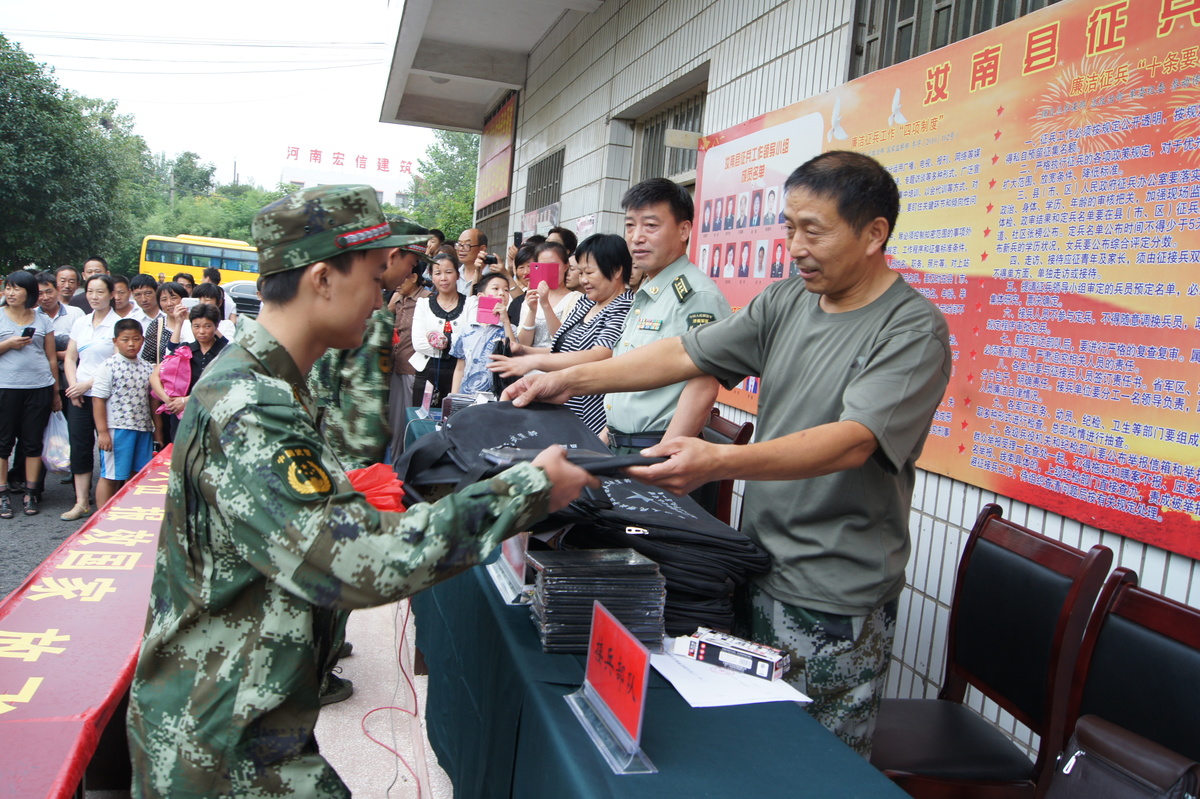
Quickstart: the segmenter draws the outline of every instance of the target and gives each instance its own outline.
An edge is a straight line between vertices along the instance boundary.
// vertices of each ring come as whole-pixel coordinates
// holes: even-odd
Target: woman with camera
[[[582,295],[566,286],[569,257],[563,245],[551,240],[536,246],[533,263],[538,264],[550,264],[557,267],[557,279],[553,287],[541,279],[542,273],[530,279],[538,285],[530,285],[525,295],[522,306],[518,336],[521,344],[538,348],[545,348],[550,346],[564,319]]]
[[[633,294],[626,288],[631,276],[632,260],[628,247],[621,235],[597,234],[586,238],[574,253],[581,270],[580,277],[584,295],[567,314],[547,349],[520,345],[513,346],[513,356],[493,355],[490,370],[504,378],[520,377],[535,371],[555,371],[579,364],[610,358],[620,336],[623,323],[632,303]],[[580,419],[602,438],[606,435],[606,417],[603,405],[603,395],[572,397],[567,403]]]

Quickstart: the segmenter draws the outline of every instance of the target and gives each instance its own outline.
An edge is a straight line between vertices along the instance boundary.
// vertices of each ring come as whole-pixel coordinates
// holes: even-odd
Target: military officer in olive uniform
[[[687,190],[667,178],[654,178],[635,185],[624,196],[621,204],[626,213],[625,235],[635,266],[641,267],[646,274],[626,318],[614,357],[653,341],[679,336],[693,328],[730,316],[730,305],[711,279],[687,259],[686,254],[695,207]],[[630,454],[676,436],[696,436],[706,423],[717,394],[718,384],[706,375],[692,381],[643,392],[610,394],[604,399],[608,421],[608,443],[617,453]]]
[[[369,186],[323,186],[294,192],[260,211],[252,226],[259,252],[262,310],[257,320],[243,320],[240,334],[197,383],[177,434],[145,634],[131,689],[128,722],[135,797],[350,797],[348,789],[319,753],[314,737],[321,667],[331,655],[330,618],[337,611],[384,604],[409,595],[482,561],[499,542],[574,498],[591,480],[557,449],[433,504],[419,505],[402,514],[377,511],[351,487],[340,460],[321,435],[305,375],[327,348],[352,349],[361,345],[369,315],[380,307],[387,249],[398,246]]]

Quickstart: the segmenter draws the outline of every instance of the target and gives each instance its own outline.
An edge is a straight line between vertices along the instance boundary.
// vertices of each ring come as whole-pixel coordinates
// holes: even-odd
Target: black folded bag
[[[394,462],[394,469],[405,484],[417,487],[450,484],[457,490],[504,469],[483,457],[482,450],[506,447],[541,450],[556,444],[570,448],[606,452],[607,448],[591,430],[569,409],[563,406],[537,403],[519,409],[510,402],[489,402],[469,406],[455,413],[435,432],[426,434],[405,449]]]
[[[571,528],[559,542],[564,548],[595,549],[632,548],[658,563],[667,587],[665,622],[670,635],[692,634],[698,625],[727,630],[733,625],[732,592],[752,574],[767,572],[770,555],[747,537],[705,512],[695,501],[627,478],[601,480],[602,490],[588,489],[577,501],[538,524],[534,532]],[[449,484],[456,490],[506,468],[487,459],[482,451],[504,447],[542,449],[555,444],[586,451],[607,452],[606,446],[570,410],[562,406],[535,403],[520,409],[507,402],[493,402],[469,406],[450,417],[439,431],[425,435],[409,446],[393,465],[401,481],[420,490]]]
[[[602,491],[589,490],[567,508],[551,516],[543,525],[559,527],[568,522],[573,525],[562,539],[562,546],[589,549],[630,547],[657,562],[667,584],[666,625],[670,635],[688,635],[700,626],[729,630],[733,622],[733,592],[751,576],[769,570],[769,554],[746,536],[707,513],[689,496],[676,496],[660,488],[625,478],[602,481]]]

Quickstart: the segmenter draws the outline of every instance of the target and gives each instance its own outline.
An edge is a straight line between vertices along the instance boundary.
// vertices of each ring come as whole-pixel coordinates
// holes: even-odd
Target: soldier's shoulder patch
[[[679,303],[686,301],[694,292],[685,275],[681,275],[672,280],[672,288]]]
[[[306,444],[297,443],[282,446],[272,458],[272,469],[285,487],[295,498],[306,501],[322,498],[333,493],[333,480],[320,461],[316,452]]]
[[[390,340],[387,346],[381,346],[377,348],[378,359],[377,363],[379,371],[383,374],[390,375],[392,371],[392,357],[391,359],[392,347]]]
[[[688,314],[686,318],[687,322],[687,329],[692,329],[707,324],[716,320],[715,314],[706,312]]]

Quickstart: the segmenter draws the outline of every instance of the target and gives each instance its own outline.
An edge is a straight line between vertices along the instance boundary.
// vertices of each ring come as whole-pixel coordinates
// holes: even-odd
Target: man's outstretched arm
[[[562,404],[571,397],[653,389],[692,379],[704,375],[684,349],[680,338],[674,337],[653,342],[612,359],[576,366],[556,372],[525,377],[508,387],[502,394],[502,399],[511,400],[518,407],[537,401]]]

